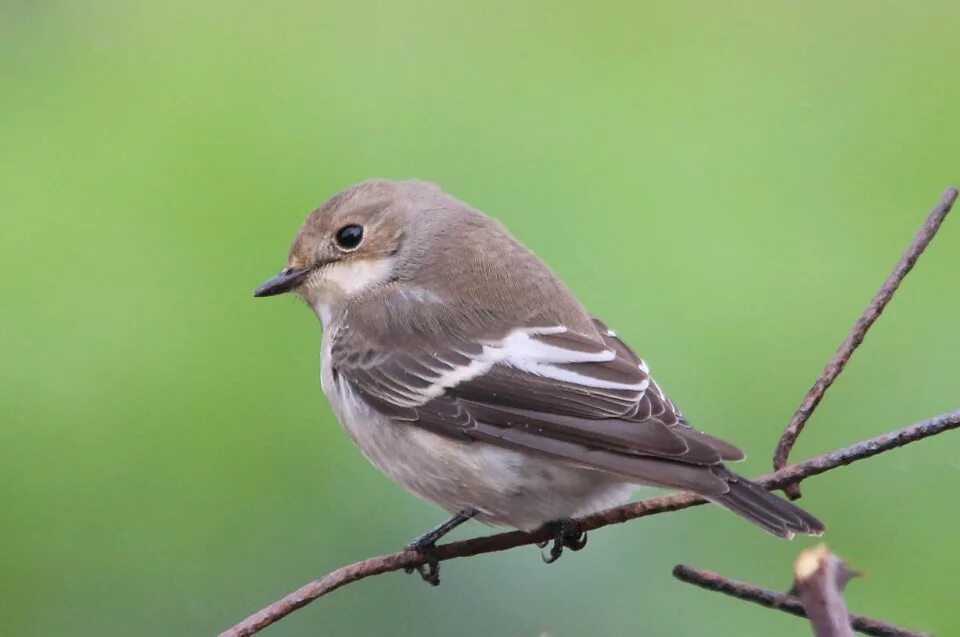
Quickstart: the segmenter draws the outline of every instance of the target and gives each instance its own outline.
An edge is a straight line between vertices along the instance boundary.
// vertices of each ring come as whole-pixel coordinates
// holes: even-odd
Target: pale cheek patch
[[[390,258],[370,259],[332,264],[324,268],[318,277],[320,286],[329,288],[330,293],[347,297],[358,293],[368,288],[382,283],[388,280],[393,271],[394,261]]]

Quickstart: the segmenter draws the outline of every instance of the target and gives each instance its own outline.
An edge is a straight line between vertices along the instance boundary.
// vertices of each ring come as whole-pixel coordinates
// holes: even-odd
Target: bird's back
[[[375,323],[406,322],[416,331],[444,334],[471,331],[467,336],[496,334],[502,325],[511,328],[562,325],[573,332],[600,340],[589,314],[573,293],[543,261],[518,240],[498,221],[448,195],[443,195],[437,206],[419,213],[430,218],[418,227],[418,235],[408,239],[415,246],[431,246],[430,251],[414,248],[397,280],[355,301],[363,304],[363,314]]]

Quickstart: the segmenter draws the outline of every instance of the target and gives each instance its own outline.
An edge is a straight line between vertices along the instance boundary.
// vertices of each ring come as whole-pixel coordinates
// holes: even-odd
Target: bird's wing
[[[726,481],[703,468],[743,458],[742,452],[734,446],[692,429],[650,376],[646,364],[611,331],[595,319],[593,334],[580,334],[558,324],[511,329],[503,334],[435,337],[412,330],[386,338],[348,321],[338,328],[331,345],[331,366],[335,380],[375,409],[393,419],[418,425],[438,434],[559,457],[586,466],[627,476],[644,483],[683,488],[706,494],[727,492]]]

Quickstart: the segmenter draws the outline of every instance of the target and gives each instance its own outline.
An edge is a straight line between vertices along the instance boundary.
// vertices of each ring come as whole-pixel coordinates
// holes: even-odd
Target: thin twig
[[[794,569],[795,577],[793,590],[801,602],[810,621],[815,637],[853,637],[850,615],[843,597],[844,586],[857,574],[849,570],[841,559],[829,551],[823,543],[816,547],[804,550],[796,560]]]
[[[778,442],[774,455],[773,466],[777,471],[787,464],[790,453],[804,427],[826,392],[843,370],[857,348],[863,341],[868,331],[884,310],[905,278],[936,234],[958,196],[957,188],[948,188],[937,205],[929,214],[913,241],[855,324],[850,333],[804,398]],[[783,490],[792,500],[800,497],[799,481]]]
[[[748,583],[730,579],[718,574],[684,565],[677,565],[673,571],[673,575],[682,581],[709,590],[723,593],[741,600],[752,602],[765,607],[778,610],[801,617],[808,617],[803,605],[797,597],[753,585]],[[851,626],[857,632],[878,637],[931,637],[927,634],[908,631],[878,620],[850,613]]]
[[[418,566],[426,562],[421,552],[403,551],[396,553],[374,557],[340,568],[273,603],[222,633],[220,637],[245,637],[256,633],[308,603],[350,583],[372,576]],[[782,488],[794,482],[879,454],[960,426],[960,409],[813,458],[759,478],[756,482],[769,490]],[[679,510],[705,503],[703,499],[687,493],[652,498],[593,514],[577,521],[581,530],[588,531],[642,517]],[[436,548],[436,557],[440,561],[506,550],[552,539],[551,530],[543,529],[532,533],[514,531],[441,545]]]

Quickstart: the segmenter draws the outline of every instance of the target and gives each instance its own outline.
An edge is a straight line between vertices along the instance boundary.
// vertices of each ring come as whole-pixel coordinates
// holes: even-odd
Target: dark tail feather
[[[802,509],[722,467],[714,468],[714,473],[726,480],[730,488],[729,492],[716,496],[710,496],[710,500],[747,519],[770,533],[783,538],[790,539],[797,533],[818,536],[826,529],[820,521]]]

